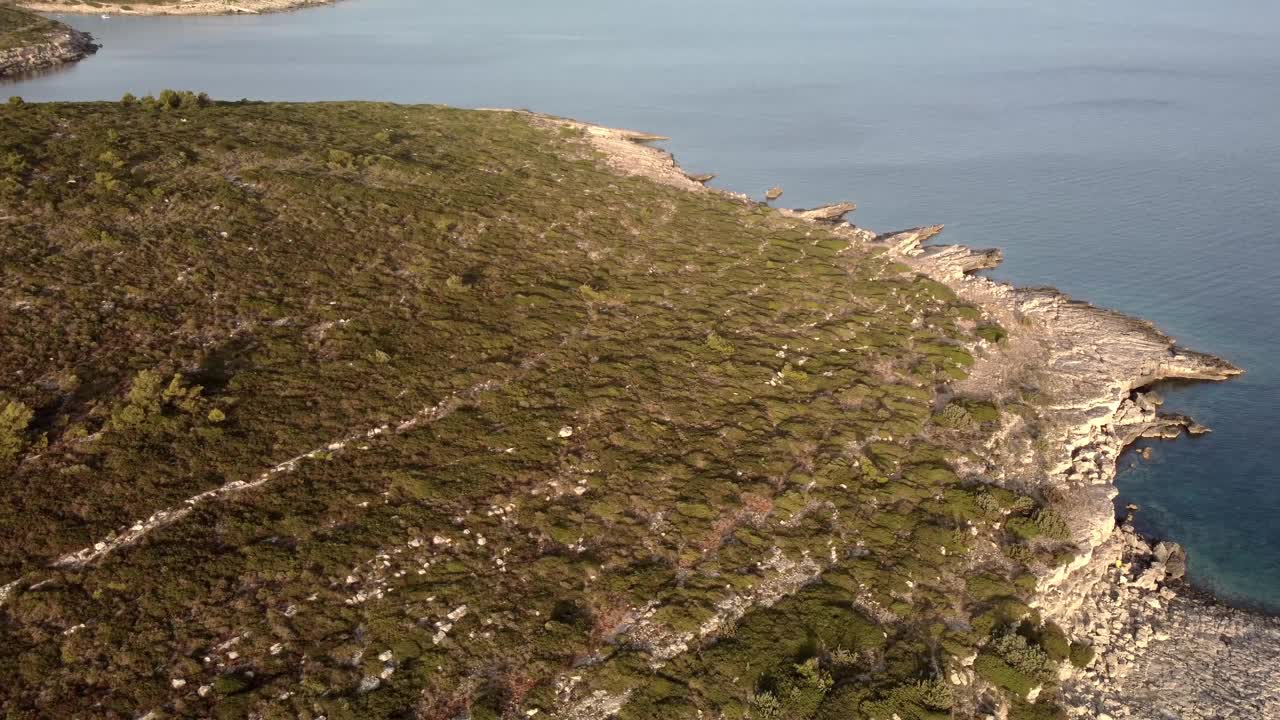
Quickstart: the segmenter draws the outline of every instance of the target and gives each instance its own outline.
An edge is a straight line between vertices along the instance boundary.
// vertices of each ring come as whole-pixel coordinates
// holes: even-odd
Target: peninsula
[[[73,29],[63,24],[18,7],[0,3],[0,78],[7,77],[57,66],[84,58],[98,49],[90,35]]]
[[[1264,717],[1278,707],[1280,630],[1272,620],[1221,607],[1185,591],[1179,547],[1150,544],[1116,521],[1112,481],[1119,452],[1139,436],[1177,436],[1192,420],[1163,414],[1152,386],[1165,379],[1221,381],[1241,372],[1227,361],[1181,348],[1149,324],[1041,289],[1017,289],[974,274],[999,262],[1000,252],[932,244],[940,226],[877,233],[847,221],[852,204],[785,210],[711,188],[649,144],[660,137],[527,113],[367,103],[216,103],[197,93],[171,92],[113,103],[8,104],[0,117],[0,469],[8,478],[0,518],[0,701],[11,713],[100,718],[744,718],[771,720],[1124,717]]]

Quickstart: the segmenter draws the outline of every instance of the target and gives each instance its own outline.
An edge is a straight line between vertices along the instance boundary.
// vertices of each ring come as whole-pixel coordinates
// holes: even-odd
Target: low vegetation
[[[618,698],[619,718],[936,718],[1010,704],[1025,717],[1052,717],[1054,664],[1085,655],[1031,614],[1032,568],[1065,545],[1055,521],[1032,500],[952,470],[1001,419],[998,408],[980,399],[938,400],[973,364],[976,311],[937,285],[838,235],[717,194],[685,192],[610,171],[578,132],[519,114],[373,104],[213,103],[197,93],[169,93],[107,104],[11,104],[0,109],[0,447],[6,494],[0,509],[0,585],[17,581],[0,611],[0,704],[14,716],[288,718],[506,718],[563,712],[583,699]],[[147,536],[82,565],[58,560],[170,509]],[[1025,702],[1030,683],[1044,685],[1037,704]]]
[[[48,41],[51,34],[65,27],[60,23],[15,6],[0,2],[0,52],[15,49],[28,47]]]

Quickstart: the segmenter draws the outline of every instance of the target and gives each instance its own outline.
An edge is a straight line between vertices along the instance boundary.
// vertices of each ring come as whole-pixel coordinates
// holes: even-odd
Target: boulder
[[[785,216],[817,222],[837,223],[843,220],[845,216],[856,209],[856,205],[849,202],[841,202],[821,206],[810,209],[786,209],[780,210]]]
[[[1186,572],[1186,554],[1184,549],[1177,543],[1166,541],[1162,541],[1155,546],[1154,555],[1157,561],[1162,564],[1169,579],[1180,579],[1184,577]]]

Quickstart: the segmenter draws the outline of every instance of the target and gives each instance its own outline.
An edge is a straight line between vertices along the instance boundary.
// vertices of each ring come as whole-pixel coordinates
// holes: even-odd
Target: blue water
[[[0,89],[33,100],[110,99],[172,87],[202,90],[223,99],[369,99],[528,108],[671,135],[670,146],[689,170],[719,172],[721,186],[754,193],[779,183],[795,207],[848,198],[861,204],[856,221],[881,230],[935,222],[948,224],[947,240],[1006,249],[1007,262],[996,275],[1022,284],[1053,284],[1081,298],[1152,319],[1189,346],[1216,352],[1249,369],[1239,382],[1169,390],[1169,405],[1217,428],[1208,438],[1158,445],[1154,458],[1121,475],[1123,499],[1141,504],[1144,527],[1189,546],[1193,581],[1238,601],[1280,609],[1280,453],[1274,421],[1280,400],[1280,5],[1264,0],[1082,0],[1065,4],[1033,0],[801,0],[785,3],[756,0],[654,0],[639,4],[573,0],[343,0],[339,6],[259,17],[70,19],[106,45],[98,55],[74,67]]]

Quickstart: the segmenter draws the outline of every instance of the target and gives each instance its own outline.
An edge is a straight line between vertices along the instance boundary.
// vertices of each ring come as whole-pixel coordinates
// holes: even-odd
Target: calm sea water
[[[1142,505],[1145,528],[1188,545],[1194,582],[1242,602],[1280,609],[1280,449],[1276,426],[1280,389],[1280,5],[1266,0],[1081,0],[1067,4],[1035,0],[803,0],[785,3],[756,0],[652,0],[641,4],[574,0],[345,0],[337,6],[284,15],[207,18],[69,18],[106,45],[97,56],[70,68],[0,89],[33,100],[111,99],[170,87],[206,91],[220,99],[358,99],[522,107],[666,134],[687,169],[720,172],[720,185],[752,193],[780,183],[793,206],[847,199],[860,203],[857,222],[881,230],[938,222],[948,224],[947,241],[1005,248],[1007,263],[995,274],[1020,284],[1053,284],[1078,297],[1147,317],[1190,346],[1219,353],[1249,369],[1246,378],[1223,385],[1170,389],[1169,405],[1217,428],[1208,438],[1157,445],[1154,458],[1121,474],[1122,499]]]

